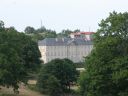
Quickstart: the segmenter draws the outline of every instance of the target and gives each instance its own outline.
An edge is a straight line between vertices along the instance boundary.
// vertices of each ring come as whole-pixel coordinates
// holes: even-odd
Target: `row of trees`
[[[27,26],[24,31],[25,33],[33,38],[33,40],[37,40],[35,41],[41,40],[45,38],[53,38],[57,37],[57,35],[55,31],[48,29],[47,29],[44,27],[38,28],[40,29],[35,29],[34,27],[28,26]]]
[[[123,13],[119,13],[113,12],[114,13],[110,13],[109,17],[104,20],[102,20],[100,24],[99,23],[100,28],[96,34],[95,33],[94,48],[92,52],[86,59],[86,71],[81,75],[80,82],[80,88],[82,96],[128,96],[128,14],[127,12]]]
[[[50,38],[63,37],[69,37],[70,33],[76,32],[80,32],[81,31],[77,29],[77,30],[72,31],[68,29],[64,30],[61,31],[63,32],[57,33],[56,31],[49,29],[44,28],[46,27],[42,27],[38,29],[33,28],[35,27],[27,26],[24,31],[26,34],[32,36],[33,39],[36,40],[41,40],[45,38]]]
[[[40,54],[37,43],[30,38],[30,37],[25,35],[24,33],[20,33],[16,31],[13,27],[9,28],[5,28],[4,26],[4,22],[2,21],[0,21],[0,85],[8,87],[11,86],[13,87],[15,92],[16,92],[19,86],[18,87],[18,83],[22,82],[26,83],[28,78],[27,78],[29,73],[36,71],[40,66],[41,61],[39,59],[41,55]]]

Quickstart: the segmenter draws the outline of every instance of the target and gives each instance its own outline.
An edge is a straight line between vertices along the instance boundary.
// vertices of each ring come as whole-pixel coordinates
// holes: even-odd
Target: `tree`
[[[35,71],[38,67],[39,69],[40,63],[40,53],[36,42],[32,41],[30,37],[26,36],[24,33],[20,33],[15,30],[7,30],[7,28],[5,28],[5,30],[0,31],[0,85],[8,87],[11,86],[13,87],[15,92],[18,90],[18,83],[23,82],[25,83],[28,78],[27,79],[28,73]]]
[[[68,29],[64,30],[66,29],[62,30],[62,32],[58,33],[58,37],[69,37],[70,33],[74,32]]]
[[[4,29],[4,22],[0,20],[0,31],[3,31]]]
[[[23,34],[19,37],[20,39],[24,38],[23,42],[22,40],[21,42],[22,46],[21,49],[22,47],[21,53],[22,54],[20,54],[23,60],[25,68],[29,71],[35,71],[39,69],[40,67],[41,62],[40,59],[41,55],[39,49],[38,48],[38,44],[34,41],[32,41],[30,37],[26,36]]]
[[[39,76],[37,84],[39,91],[43,93],[48,94],[51,96],[60,96],[62,93],[61,87],[58,79],[54,76],[46,73],[42,75],[42,74],[43,73],[39,74]]]
[[[80,29],[77,29],[73,31],[73,32],[77,33],[75,32],[80,32]]]
[[[47,30],[44,26],[42,27],[37,29],[36,32],[37,33],[43,33],[47,31]]]
[[[0,29],[3,28],[4,28],[4,22],[0,20]]]
[[[24,79],[26,74],[24,68],[23,70],[23,66],[21,62],[19,61],[21,60],[16,51],[14,50],[16,49],[10,48],[9,47],[7,44],[2,44],[4,45],[0,46],[0,85],[10,87],[8,86],[12,86],[14,87],[14,91],[15,93],[18,88],[17,82],[18,84],[20,81],[24,81],[26,79]]]
[[[71,33],[81,32],[80,31],[79,29],[75,29],[74,31],[68,29],[64,30],[66,29],[62,30],[59,34],[58,32],[57,36],[62,38],[63,37],[69,37]]]
[[[48,86],[48,91],[50,96],[61,96],[62,92],[60,84],[58,79],[54,76],[49,76],[48,81],[47,79],[48,84],[47,88]]]
[[[4,29],[9,32],[13,32],[13,31],[17,32],[17,31],[14,26],[10,26],[12,27],[6,28]]]
[[[27,26],[24,31],[25,31],[26,35],[27,34],[35,33],[35,29],[33,27]]]
[[[56,38],[57,36],[55,31],[48,30],[45,34],[45,36],[44,34],[45,38]]]
[[[127,96],[128,94],[128,43],[127,45],[128,39],[128,14],[127,12],[123,13],[119,13],[113,12],[114,13],[110,13],[109,17],[104,20],[102,20],[100,24],[99,23],[100,28],[96,34],[95,36],[94,43],[94,48],[90,55],[85,59],[86,61],[86,71],[83,76],[85,77],[83,78],[82,76],[80,82],[80,86],[81,92],[83,96]]]
[[[44,65],[44,66],[40,73],[39,78],[37,83],[39,84],[37,85],[40,85],[41,81],[42,83],[44,82],[42,81],[46,79],[46,76],[45,78],[42,80],[39,79],[41,78],[47,75],[45,74],[48,74],[49,74],[53,76],[58,80],[62,90],[63,91],[67,90],[69,88],[70,91],[70,84],[71,82],[75,82],[77,77],[77,73],[74,63],[68,59],[57,59],[53,60],[50,62]],[[46,86],[43,86],[43,84],[42,85],[42,88]],[[37,87],[41,88],[40,87],[40,86]],[[48,77],[49,77],[48,75],[47,76]]]

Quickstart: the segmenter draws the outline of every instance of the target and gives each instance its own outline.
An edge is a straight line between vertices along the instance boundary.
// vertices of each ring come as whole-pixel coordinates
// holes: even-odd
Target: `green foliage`
[[[49,76],[47,80],[48,86],[47,84],[48,94],[51,96],[60,96],[62,93],[61,87],[58,79],[54,76]]]
[[[4,22],[0,20],[0,29],[4,28]]]
[[[60,96],[60,95],[62,92],[61,87],[59,81],[60,80],[56,80],[58,79],[52,75],[48,74],[44,73],[46,74],[41,75],[43,74],[40,74],[38,79],[37,86],[39,91],[43,93],[48,94],[51,96]]]
[[[57,80],[57,78],[53,76],[50,76],[47,81],[48,82],[48,86],[46,87],[48,87],[48,91],[50,96],[60,96],[62,89],[61,91],[59,80]]]
[[[29,26],[27,26],[24,31],[27,35],[28,34],[35,33],[35,29],[33,27]]]
[[[31,37],[33,37],[31,38],[35,41],[42,40],[46,38],[56,38],[56,37],[60,38],[65,37],[70,37],[68,36],[72,33],[79,32],[81,31],[78,29],[77,29],[73,31],[69,30],[70,29],[63,30],[59,33],[57,35],[56,31],[50,29],[46,29],[44,26],[40,28],[36,29],[32,28],[34,27],[27,26],[24,31],[26,34],[27,35]]]
[[[42,27],[40,28],[35,30],[33,27],[28,26],[28,27],[25,28],[25,33],[30,36],[31,36],[34,41],[43,40],[41,39],[48,38],[56,38],[57,36],[56,32],[52,30],[48,29],[44,28],[46,27]]]
[[[60,88],[63,91],[67,90],[69,88],[70,90],[70,84],[71,82],[75,82],[77,78],[77,73],[74,63],[68,59],[56,59],[54,60],[53,60],[50,62],[44,65],[40,73],[37,84],[39,88],[40,89],[46,91],[43,89],[47,89],[49,83],[51,87],[52,88],[54,88],[49,90],[53,90],[55,87],[53,86],[60,86],[59,90]],[[53,82],[54,81],[49,81],[52,79],[51,78],[51,76],[55,76],[53,77],[52,78],[54,78],[55,81]],[[49,79],[50,79],[50,80],[47,80]],[[54,90],[53,92],[55,92]]]
[[[69,37],[69,34],[73,32],[72,31],[68,29],[64,30],[62,30],[62,32],[58,34],[58,37]]]
[[[0,85],[9,87],[10,86],[14,87],[14,91],[17,92],[18,87],[18,83],[21,82],[26,82],[27,78],[26,78],[28,74],[29,73],[36,70],[40,65],[40,59],[39,61],[40,53],[36,42],[32,41],[31,38],[22,33],[17,32],[14,28],[5,28],[4,30],[0,31]]]
[[[59,34],[58,32],[57,37],[70,37],[68,36],[72,33],[81,32],[79,31],[81,30],[77,29],[73,31],[68,29],[66,29],[62,30]]]
[[[112,12],[114,13],[110,13],[110,16],[104,20],[102,20],[100,24],[99,23],[100,28],[96,34],[95,36],[94,47],[93,51],[92,52],[86,59],[86,72],[81,76],[80,81],[80,87],[82,95],[83,96],[127,96],[128,94],[128,43],[127,45],[128,39],[128,13],[120,13]]]

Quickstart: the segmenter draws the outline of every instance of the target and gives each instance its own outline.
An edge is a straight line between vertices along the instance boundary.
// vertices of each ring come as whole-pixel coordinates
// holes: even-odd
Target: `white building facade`
[[[62,59],[67,58],[71,60],[76,63],[77,62],[82,62],[84,61],[84,57],[86,57],[91,51],[93,47],[92,41],[86,41],[85,39],[81,38],[60,38],[62,39],[54,38],[47,38],[43,40],[38,42],[39,49],[41,53],[41,57],[42,55],[41,59],[45,62],[43,63],[46,63],[54,59],[58,58]]]

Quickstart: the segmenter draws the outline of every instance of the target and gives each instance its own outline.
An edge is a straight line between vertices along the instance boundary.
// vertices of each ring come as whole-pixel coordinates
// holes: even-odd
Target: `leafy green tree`
[[[47,73],[46,74],[43,70],[45,69],[43,67],[42,69],[38,76],[38,80],[36,85],[37,85],[38,90],[42,93],[48,93],[48,82],[47,81],[48,79],[51,75]]]
[[[38,90],[43,93],[48,94],[51,96],[60,96],[62,93],[61,87],[58,79],[54,76],[46,73],[44,74],[40,73],[42,74],[39,74],[38,83],[37,81]]]
[[[47,93],[51,96],[61,96],[62,92],[60,84],[58,79],[54,76],[50,76],[47,81],[48,83],[48,87],[47,85],[48,88],[48,92],[50,93]]]
[[[40,68],[41,61],[40,60],[41,55],[39,49],[38,48],[38,44],[34,41],[32,41],[30,37],[28,37],[23,34],[19,37],[20,39],[24,38],[24,41],[21,42],[22,46],[21,48],[22,48],[21,52],[23,53],[20,54],[23,60],[25,68],[29,71],[34,71],[39,69],[37,68]]]
[[[79,29],[75,29],[74,31],[68,29],[64,30],[66,29],[62,30],[59,34],[58,32],[57,37],[69,37],[71,33],[81,32],[80,31]]]
[[[17,31],[14,26],[12,26],[8,28],[5,28],[6,31],[11,32],[13,32],[11,31],[17,32]]]
[[[70,91],[70,83],[75,82],[77,78],[77,72],[74,64],[71,60],[67,59],[57,59],[53,60],[50,62],[44,65],[43,68],[40,73],[38,82],[39,86],[42,81],[40,81],[40,77],[41,78],[44,76],[46,76],[46,74],[49,74],[53,76],[58,80],[61,87],[62,91],[65,91],[66,88],[66,90],[69,89]],[[43,88],[43,85],[42,86]],[[40,86],[39,87],[40,89]]]
[[[31,40],[31,38],[27,36],[23,33],[20,33],[15,30],[10,29],[6,28],[4,29],[6,30],[1,30],[0,33],[0,85],[8,87],[11,86],[13,87],[15,92],[18,90],[18,84],[19,82],[23,82],[25,83],[28,78],[27,79],[28,73],[35,71],[38,67],[39,69],[40,63],[40,54],[37,43]]]
[[[35,29],[33,27],[29,26],[27,26],[24,31],[26,34],[30,34],[35,33]]]
[[[70,33],[72,33],[72,31],[68,29],[64,30],[62,30],[62,34],[66,37],[69,36]]]
[[[128,14],[127,12],[123,13],[119,13],[113,12],[114,13],[110,13],[109,17],[104,20],[102,20],[100,24],[99,23],[100,28],[96,34],[95,37],[94,44],[94,48],[92,52],[86,59],[86,72],[81,76],[80,85],[82,96],[127,96],[128,94],[128,43],[127,45],[128,39]]]
[[[72,32],[80,32],[80,29],[77,29]]]
[[[54,31],[47,30],[49,31],[45,33],[45,38],[56,38],[57,36],[56,32]]]
[[[4,28],[4,22],[0,20],[0,28]]]
[[[58,37],[69,37],[70,33],[74,32],[68,29],[64,30],[66,29],[62,30],[59,34],[58,32]]]
[[[42,27],[37,29],[36,32],[37,33],[43,33],[47,31],[47,30],[44,26]]]
[[[4,22],[0,20],[0,31],[3,31],[4,29]]]
[[[13,86],[15,90],[14,91],[18,89],[18,87],[17,83],[19,83],[21,81],[26,80],[24,79],[26,74],[24,68],[23,70],[23,66],[21,62],[19,61],[21,60],[16,51],[14,50],[16,49],[10,48],[9,47],[7,44],[3,44],[3,46],[0,46],[0,85],[10,87],[8,86]]]

